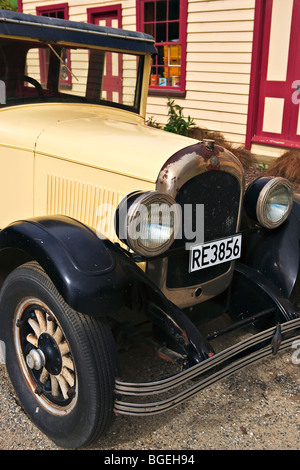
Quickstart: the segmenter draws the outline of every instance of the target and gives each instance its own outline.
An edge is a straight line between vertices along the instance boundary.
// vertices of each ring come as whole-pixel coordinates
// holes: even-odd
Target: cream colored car
[[[234,155],[210,141],[201,142],[146,126],[145,115],[152,56],[156,53],[153,38],[145,34],[0,10],[0,194],[1,198],[0,225],[0,354],[24,409],[38,427],[60,446],[73,448],[85,445],[99,438],[108,430],[114,414],[145,415],[166,411],[217,380],[281,347],[289,347],[299,336],[298,294],[299,242],[299,206],[293,199],[291,184],[282,178],[260,178],[244,192],[243,168]],[[128,382],[119,369],[119,353],[131,345],[131,339],[178,366],[178,375],[145,383]],[[223,334],[254,324],[260,332],[222,351],[214,342]],[[186,389],[169,397],[140,402],[139,397],[164,393],[186,383]],[[217,327],[210,324],[217,319]]]

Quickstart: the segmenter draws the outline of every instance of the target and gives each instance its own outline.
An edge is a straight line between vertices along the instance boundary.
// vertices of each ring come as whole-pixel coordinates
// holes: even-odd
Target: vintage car
[[[37,426],[61,447],[74,448],[87,445],[105,434],[116,414],[144,416],[169,410],[208,386],[259,359],[294,346],[300,337],[299,298],[299,259],[300,209],[290,183],[282,178],[259,177],[245,191],[243,167],[233,154],[212,141],[199,141],[145,125],[146,105],[152,57],[156,53],[153,38],[141,33],[0,10],[0,17],[0,160],[1,164],[0,183],[1,208],[0,217],[0,332],[1,356],[23,408]],[[149,348],[160,358],[170,361],[170,374],[164,378],[128,379],[118,367],[123,346],[130,347],[131,342]],[[214,319],[218,327],[208,331],[209,319]],[[228,337],[230,342],[216,342]]]

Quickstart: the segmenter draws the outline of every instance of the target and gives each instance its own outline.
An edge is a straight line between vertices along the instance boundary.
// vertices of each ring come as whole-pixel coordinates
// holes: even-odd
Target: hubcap
[[[62,356],[59,347],[57,343],[51,335],[47,333],[43,333],[39,336],[38,343],[39,349],[36,351],[41,351],[45,358],[45,367],[47,371],[51,374],[56,376],[60,374],[62,370]]]
[[[45,357],[41,349],[32,349],[28,355],[26,357],[26,362],[29,368],[31,369],[40,370],[41,368],[45,366]]]
[[[57,414],[68,412],[74,406],[76,399],[76,373],[74,361],[67,341],[63,331],[57,319],[47,306],[36,299],[27,299],[18,308],[16,316],[15,341],[23,374],[37,398],[42,403],[44,407]]]

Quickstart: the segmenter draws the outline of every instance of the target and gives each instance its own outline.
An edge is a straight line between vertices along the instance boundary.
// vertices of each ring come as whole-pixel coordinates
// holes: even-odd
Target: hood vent
[[[118,241],[114,228],[114,215],[116,207],[126,194],[118,190],[92,184],[80,180],[53,174],[47,174],[47,215],[64,215],[69,216],[100,232],[113,241]]]

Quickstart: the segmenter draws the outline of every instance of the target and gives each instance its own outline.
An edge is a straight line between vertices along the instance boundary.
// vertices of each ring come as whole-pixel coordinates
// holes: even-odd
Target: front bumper
[[[116,379],[115,390],[117,396],[114,409],[116,414],[120,414],[144,416],[165,412],[187,400],[203,389],[255,362],[268,356],[292,347],[293,343],[300,338],[300,317],[299,317],[254,335],[220,352],[198,364],[173,376],[155,382],[143,383],[131,383]],[[161,398],[159,401],[148,402],[144,403],[138,400],[133,402],[126,401],[126,397],[148,397],[159,394],[168,394],[175,388],[187,386],[171,396]]]

